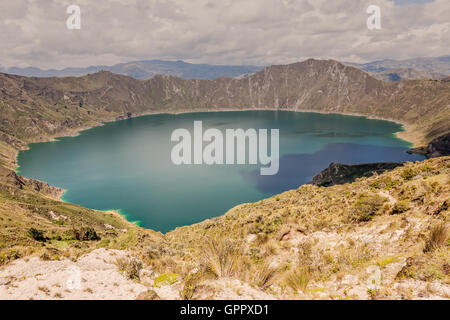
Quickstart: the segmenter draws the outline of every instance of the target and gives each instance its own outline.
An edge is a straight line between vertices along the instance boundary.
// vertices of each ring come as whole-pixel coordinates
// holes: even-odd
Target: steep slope
[[[151,257],[148,263],[159,272],[181,272],[182,261],[193,264],[192,268],[204,272],[194,284],[194,296],[198,297],[205,293],[204,284],[211,278],[231,277],[246,281],[283,298],[291,297],[325,299],[374,299],[450,298],[449,240],[450,158],[444,157],[406,165],[373,177],[359,179],[352,183],[330,187],[321,187],[306,185],[259,202],[239,205],[222,216],[191,226],[181,227],[165,235],[168,245],[174,249],[173,262],[169,269],[162,267],[162,261]],[[371,291],[368,280],[373,275],[369,268],[378,268],[382,275],[377,287]]]
[[[0,166],[0,266],[23,256],[34,254],[48,260],[57,260],[61,257],[75,257],[86,252],[99,247],[120,249],[129,246],[130,242],[134,241],[138,232],[143,236],[152,239],[160,239],[161,235],[150,230],[142,230],[122,217],[116,212],[103,212],[84,208],[80,206],[63,202],[58,198],[63,194],[63,190],[39,181],[18,176],[12,171]]]
[[[450,157],[443,157],[405,165],[380,175],[359,179],[352,183],[330,187],[307,185],[258,202],[239,205],[222,216],[190,226],[182,227],[158,237],[138,228],[107,239],[105,243],[94,241],[71,241],[54,237],[40,246],[40,253],[26,252],[24,247],[17,256],[17,249],[0,249],[0,257],[7,255],[11,261],[0,270],[0,298],[45,299],[59,299],[70,298],[95,299],[112,297],[150,299],[404,299],[450,299],[449,232]],[[77,288],[66,291],[67,266],[75,264],[82,270],[85,281]],[[108,274],[122,288],[135,288],[122,294],[106,280]],[[77,257],[82,253],[103,246],[127,251],[99,250]],[[32,254],[42,258],[17,259]],[[129,281],[115,273],[113,264]],[[47,212],[41,209],[40,216],[45,219]],[[93,211],[91,219],[100,219]],[[53,232],[45,231],[46,236]],[[44,208],[41,203],[37,208]]]

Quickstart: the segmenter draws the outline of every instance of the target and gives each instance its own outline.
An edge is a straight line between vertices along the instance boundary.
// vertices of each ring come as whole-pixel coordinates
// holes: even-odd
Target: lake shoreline
[[[354,117],[359,117],[372,120],[388,121],[392,123],[391,126],[395,124],[399,125],[393,128],[392,133],[392,138],[400,140],[409,144],[409,142],[402,139],[395,134],[403,131],[394,131],[397,130],[404,129],[402,124],[398,122],[385,119],[380,119],[369,117],[362,115],[335,113],[329,112],[299,111],[290,110],[270,109],[255,109],[249,108],[238,110],[234,109],[216,110],[186,110],[182,112],[154,112],[135,115],[131,118],[135,118],[154,115],[169,115],[168,119],[174,119],[169,116],[172,115],[181,115],[203,113],[233,112],[237,113],[245,111],[251,112],[266,111],[270,111],[277,115],[278,110],[284,113],[282,117],[286,119],[291,119],[289,113],[318,115],[321,114],[338,115]],[[124,120],[129,120],[127,119],[106,121],[97,125],[82,128],[81,130],[76,131],[72,130],[66,134],[55,137],[50,141],[58,141],[59,138],[66,137],[73,137],[81,135],[84,132],[90,129],[103,126],[110,123],[115,123]],[[114,210],[116,214],[127,220],[127,221],[136,225],[136,221],[131,220],[126,212],[118,212]],[[63,195],[60,200],[67,203],[73,203],[66,200]],[[240,119],[239,115],[233,115],[229,117]],[[109,211],[111,210],[93,209],[97,211]],[[292,118],[292,121],[296,122],[296,118]],[[48,142],[39,141],[38,143],[46,143]],[[217,116],[219,119],[223,116]],[[152,229],[151,225],[148,229]],[[26,146],[31,146],[31,143]],[[352,121],[359,121],[358,119]],[[300,185],[304,183],[299,183]]]
[[[373,120],[389,121],[401,125],[404,131],[399,131],[395,133],[397,135],[403,133],[408,133],[409,124],[395,119],[385,118],[372,116],[356,113],[346,113],[310,110],[296,110],[272,108],[245,108],[241,109],[225,108],[219,110],[217,109],[210,109],[206,108],[204,109],[188,109],[181,111],[164,111],[146,112],[133,115],[129,118],[117,119],[107,119],[92,125],[72,129],[68,132],[56,135],[49,136],[47,141],[28,142],[27,144],[39,143],[43,143],[55,141],[59,138],[68,137],[75,137],[79,135],[83,132],[93,128],[100,127],[106,124],[152,115],[177,115],[203,113],[237,112],[254,111],[275,111],[299,113],[327,114],[332,115],[338,115],[360,117]],[[415,148],[416,142],[397,137],[409,143],[411,143]]]
[[[17,159],[20,151],[28,150],[30,144],[41,143],[56,142],[59,138],[79,136],[82,132],[98,127],[104,126],[105,124],[118,122],[141,117],[153,115],[176,115],[212,112],[218,113],[223,112],[259,111],[280,111],[301,113],[332,114],[348,116],[362,117],[368,119],[386,121],[392,122],[401,125],[403,130],[394,133],[395,137],[404,141],[410,144],[410,148],[416,148],[418,144],[411,138],[410,125],[404,122],[398,120],[371,116],[355,113],[344,113],[323,111],[311,110],[295,110],[272,108],[248,108],[236,109],[232,108],[212,109],[204,108],[206,109],[188,109],[181,111],[164,111],[146,112],[133,115],[129,118],[117,119],[118,117],[111,119],[105,119],[104,121],[98,122],[92,125],[75,128],[68,130],[68,132],[61,132],[60,134],[48,136],[46,140],[31,142],[26,143],[26,148],[15,150],[14,164],[15,165],[13,169],[17,174],[21,174],[18,171],[19,167]]]

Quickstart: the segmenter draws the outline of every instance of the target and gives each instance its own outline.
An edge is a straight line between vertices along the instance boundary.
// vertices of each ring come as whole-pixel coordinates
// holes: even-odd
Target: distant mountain
[[[450,56],[442,56],[444,57],[428,58],[417,58],[405,60],[394,60],[390,59],[371,62],[363,64],[353,63],[345,63],[345,64],[356,67],[371,74],[378,79],[392,82],[404,80],[421,79],[435,79],[440,80],[450,75]]]
[[[118,74],[127,75],[136,79],[147,79],[151,78],[157,74],[175,76],[184,79],[212,79],[222,77],[241,77],[261,70],[264,67],[254,66],[209,65],[207,64],[194,64],[178,61],[147,60],[145,61],[138,61],[118,64],[111,66],[92,66],[85,68],[67,68],[60,70],[53,69],[47,70],[32,67],[22,68],[13,67],[9,68],[0,68],[0,72],[31,77],[54,77],[77,76],[82,76],[102,71],[109,71]]]
[[[395,68],[393,69],[388,69],[384,71],[378,72],[368,72],[373,76],[380,80],[391,82],[406,80],[430,79],[439,80],[443,79],[447,76],[441,73],[429,72],[415,69],[411,68]]]

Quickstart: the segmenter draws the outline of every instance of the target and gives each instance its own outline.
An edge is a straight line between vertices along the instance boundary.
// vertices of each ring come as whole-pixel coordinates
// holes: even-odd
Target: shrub
[[[154,290],[147,290],[147,291],[140,293],[136,299],[137,300],[160,300],[160,298]]]
[[[425,252],[430,252],[435,250],[445,245],[447,241],[448,237],[448,227],[444,222],[442,223],[434,226],[431,230],[428,239],[425,244],[424,251]]]
[[[96,241],[100,240],[100,238],[97,234],[95,230],[95,229],[88,227],[90,228],[81,228],[80,230],[74,229],[72,231],[74,240],[75,239],[81,241]]]
[[[37,230],[39,229],[31,228],[28,231],[28,235],[32,238],[37,241],[45,242],[46,240],[43,234],[43,231]]]
[[[377,189],[383,189],[387,190],[391,189],[396,186],[397,186],[401,183],[400,180],[391,180],[393,179],[389,176],[381,176],[371,183],[370,182],[370,187]]]
[[[411,168],[406,168],[402,170],[400,174],[401,177],[406,180],[410,180],[414,177],[416,176],[416,172]]]
[[[383,205],[387,200],[386,198],[379,195],[371,195],[367,196],[361,195],[358,200],[354,203],[353,208],[351,215],[351,219],[358,222],[369,221],[376,215]]]
[[[154,285],[159,288],[159,287],[169,285],[169,286],[172,285],[177,282],[179,278],[179,274],[173,273],[164,273],[156,278],[154,281]]]
[[[22,255],[16,250],[14,249],[8,249],[10,250],[0,251],[0,266],[1,266],[10,262],[11,261],[21,258]]]
[[[129,258],[119,258],[116,260],[116,264],[121,272],[125,273],[128,279],[139,279],[140,275],[140,271],[142,270],[143,266],[142,262],[139,260],[135,258],[127,259]]]
[[[100,238],[97,234],[95,230],[92,228],[88,228],[84,231],[83,240],[87,241],[94,240],[92,241],[96,241],[100,240]]]
[[[404,200],[400,201],[397,201],[394,205],[392,209],[391,214],[395,215],[396,214],[400,214],[405,212],[409,210],[410,209],[410,205],[408,201]]]

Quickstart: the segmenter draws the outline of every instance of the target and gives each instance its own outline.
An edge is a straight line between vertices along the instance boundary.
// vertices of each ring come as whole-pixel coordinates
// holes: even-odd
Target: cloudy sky
[[[107,65],[135,60],[152,59],[183,60],[195,63],[226,64],[252,64],[261,65],[290,63],[312,57],[361,62],[387,58],[399,59],[450,55],[450,0],[229,0],[17,0],[0,0],[0,66],[36,66],[42,68],[82,67],[92,65]],[[81,7],[81,30],[68,30],[66,26],[67,15],[66,10],[71,3]],[[367,7],[374,4],[381,8],[381,30],[367,30],[366,21],[369,16],[366,12]]]

